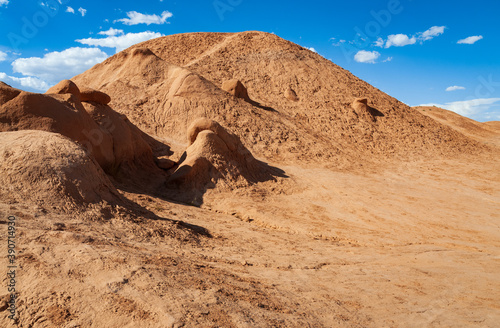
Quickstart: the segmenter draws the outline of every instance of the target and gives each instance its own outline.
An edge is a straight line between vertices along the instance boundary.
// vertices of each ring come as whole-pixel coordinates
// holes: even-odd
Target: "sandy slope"
[[[500,174],[499,151],[479,128],[494,132],[495,122],[480,124],[445,112],[439,117],[402,104],[326,60],[298,46],[266,33],[247,32],[239,34],[187,34],[160,38],[122,52],[74,79],[79,84],[103,91],[111,96],[110,108],[128,116],[134,124],[157,139],[167,143],[176,161],[188,147],[187,134],[188,124],[202,116],[214,119],[242,140],[238,147],[245,159],[197,143],[189,152],[219,164],[230,159],[237,169],[249,156],[245,149],[281,173],[270,178],[237,185],[228,174],[202,190],[203,200],[200,207],[172,200],[173,193],[188,194],[188,189],[171,189],[168,183],[157,189],[134,178],[107,176],[121,194],[120,202],[82,207],[65,213],[47,203],[16,197],[18,190],[1,186],[0,228],[7,229],[7,215],[15,215],[18,223],[18,327],[495,327],[500,320]],[[223,80],[237,77],[247,85],[252,104],[235,98],[219,88]],[[159,185],[172,174],[171,170],[160,176],[134,166],[139,177],[148,177]],[[368,97],[368,105],[378,111],[358,112],[350,105],[356,97]],[[13,326],[6,316],[5,291],[1,291],[0,326]],[[283,95],[288,87],[294,88],[300,101],[292,102]],[[28,167],[7,162],[9,178],[15,175],[13,169]],[[1,158],[11,158],[7,143],[2,146]],[[67,148],[83,153],[76,143],[65,142]],[[221,144],[209,131],[202,134]],[[1,256],[0,267],[7,267],[6,257]]]

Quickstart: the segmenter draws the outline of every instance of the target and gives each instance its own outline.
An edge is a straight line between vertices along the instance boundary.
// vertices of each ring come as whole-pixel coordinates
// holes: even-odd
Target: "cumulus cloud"
[[[72,7],[68,6],[66,9],[66,12],[71,13],[73,13],[74,15],[75,11]]]
[[[316,53],[318,52],[314,49],[316,48],[310,47],[308,49],[313,52]]]
[[[429,29],[421,33],[419,33],[418,38],[419,40],[424,41],[430,40],[437,36],[438,36],[444,33],[445,26],[434,26]]]
[[[479,99],[474,99],[462,101],[451,102],[443,104],[423,104],[418,106],[433,106],[440,107],[445,109],[450,110],[460,115],[468,117],[472,117],[476,115],[481,114],[490,110],[491,105],[495,103],[500,101],[500,98],[481,98]]]
[[[87,10],[81,7],[78,9],[78,10],[82,16],[83,17],[86,15],[87,11]]]
[[[105,31],[100,31],[98,34],[102,35],[111,36],[121,35],[124,34],[124,31],[120,29],[118,29],[110,28],[109,30]]]
[[[411,38],[404,34],[397,34],[393,35],[389,35],[385,45],[385,48],[390,48],[388,47],[395,46],[400,47],[416,43],[416,39],[415,37],[411,37]]]
[[[0,62],[4,61],[6,60],[8,55],[7,54],[7,53],[0,51]]]
[[[393,34],[388,36],[387,41],[380,37],[374,42],[374,46],[381,47],[389,48],[393,46],[401,47],[414,44],[418,41],[421,43],[432,39],[444,33],[446,26],[434,26],[423,32],[416,33],[415,35],[411,36],[404,34]]]
[[[358,51],[354,57],[354,60],[361,63],[375,63],[375,60],[379,58],[377,57],[380,57],[380,53],[376,51],[370,51],[360,50],[362,51]]]
[[[484,36],[480,35],[478,36],[471,36],[461,40],[457,41],[457,44],[473,44],[478,41],[484,38],[482,37]]]
[[[447,87],[446,90],[446,91],[450,92],[448,91],[464,90],[466,89],[465,87],[461,86],[449,86],[451,87]]]
[[[9,2],[9,0],[0,0],[0,6],[7,5]]]
[[[86,45],[95,46],[113,48],[118,52],[127,48],[135,44],[145,41],[163,36],[161,33],[155,32],[145,31],[147,32],[133,33],[128,33],[124,35],[116,36],[109,36],[105,38],[96,38],[78,39],[75,41]]]
[[[163,24],[167,23],[168,25],[167,19],[173,16],[172,12],[166,11],[162,12],[161,17],[155,14],[151,15],[143,14],[135,11],[131,11],[126,13],[128,18],[118,19],[113,22],[121,22],[126,25],[130,25],[147,24],[147,25],[154,24]]]
[[[18,77],[8,76],[6,73],[0,72],[0,80],[10,85],[13,85],[14,87],[18,86],[18,85],[22,87],[29,88],[40,91],[46,91],[49,87],[49,85],[44,81],[40,79],[33,77],[24,77],[20,78]]]
[[[20,58],[16,60],[12,63],[13,71],[21,74],[25,76],[36,77],[50,83],[56,83],[61,80],[70,78],[81,73],[106,59],[109,56],[98,48],[89,48],[73,47],[60,52],[51,52],[46,54],[42,57]]]

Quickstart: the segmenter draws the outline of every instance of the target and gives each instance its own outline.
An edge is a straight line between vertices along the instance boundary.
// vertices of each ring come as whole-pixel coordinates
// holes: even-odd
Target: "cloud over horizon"
[[[495,104],[496,102],[500,102],[500,98],[481,98],[477,99],[474,99],[462,101],[449,102],[444,104],[437,104],[433,103],[418,105],[421,106],[434,106],[446,109],[454,112],[460,115],[468,117],[475,116],[482,114],[490,110],[491,105]]]
[[[44,81],[38,78],[34,77],[22,77],[22,78],[10,76],[5,73],[1,72],[0,73],[0,80],[8,84],[17,84],[23,87],[31,88],[32,89],[42,91],[46,91],[49,87],[49,85]]]
[[[74,47],[58,52],[50,52],[41,57],[20,58],[15,60],[12,64],[13,72],[20,73],[25,76],[38,78],[50,84],[59,82],[61,80],[70,78],[81,73],[106,59],[109,55],[97,48],[88,48]]]
[[[111,29],[98,34],[110,35],[105,38],[93,38],[79,39],[75,40],[75,41],[85,45],[111,48],[115,48],[116,52],[121,51],[135,44],[163,36],[161,33],[148,31],[137,33],[129,33],[122,35],[117,36],[116,34],[120,34],[120,31],[123,32],[122,30],[117,30]],[[114,35],[110,34],[117,33]]]

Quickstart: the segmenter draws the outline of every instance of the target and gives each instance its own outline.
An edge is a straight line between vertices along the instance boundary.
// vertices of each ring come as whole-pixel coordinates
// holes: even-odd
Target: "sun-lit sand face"
[[[0,83],[0,219],[16,216],[18,264],[18,327],[66,327],[433,327],[493,327],[500,321],[499,292],[500,127],[498,122],[479,123],[435,107],[410,108],[313,52],[271,34],[248,32],[235,34],[203,33],[175,35],[145,42],[112,57],[69,81],[63,81],[44,95],[25,93]],[[2,291],[0,308],[7,309],[10,295]],[[0,326],[7,327],[13,323],[2,314]],[[7,258],[1,256],[0,265],[7,268]]]

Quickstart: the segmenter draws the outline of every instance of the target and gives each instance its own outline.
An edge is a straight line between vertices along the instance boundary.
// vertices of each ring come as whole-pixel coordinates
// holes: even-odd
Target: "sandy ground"
[[[274,193],[259,192],[259,185],[249,194],[229,195],[207,193],[205,204],[200,208],[177,204],[150,196],[130,193],[125,195],[160,217],[179,220],[198,227],[184,238],[172,238],[161,233],[164,223],[137,224],[115,218],[107,222],[81,222],[14,204],[2,207],[2,218],[14,213],[18,218],[19,234],[17,245],[19,253],[18,290],[19,327],[28,327],[347,327],[495,327],[500,320],[500,251],[500,166],[492,157],[486,158],[393,164],[355,174],[310,167],[285,167],[288,178],[280,182],[281,189]],[[7,320],[2,316],[1,326],[10,326]],[[1,267],[6,268],[6,259],[2,256]]]

